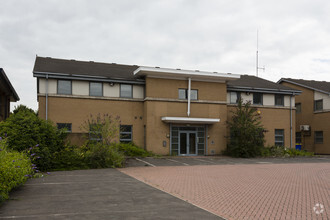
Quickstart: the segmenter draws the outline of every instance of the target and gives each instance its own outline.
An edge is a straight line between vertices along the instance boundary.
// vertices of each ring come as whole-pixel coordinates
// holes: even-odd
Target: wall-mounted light
[[[110,82],[109,84],[112,88],[114,86],[114,82]]]
[[[168,134],[165,135],[167,136],[165,137],[170,138],[170,135]]]

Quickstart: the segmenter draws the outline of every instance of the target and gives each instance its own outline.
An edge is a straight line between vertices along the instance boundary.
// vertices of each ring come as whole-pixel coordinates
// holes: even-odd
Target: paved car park
[[[103,169],[54,172],[49,176],[37,179],[31,179],[23,186],[11,194],[11,199],[0,207],[0,219],[223,219],[330,219],[330,156],[321,156],[320,157],[278,158],[263,158],[243,159],[224,157],[173,157],[151,158],[131,158],[127,160],[126,168],[116,169]]]
[[[289,158],[285,157],[281,158],[277,157],[271,158],[234,158],[222,156],[212,156],[180,157],[162,157],[156,158],[152,157],[142,158],[131,158],[127,159],[125,167],[137,167],[150,166],[154,167],[161,166],[185,166],[208,165],[226,165],[230,164],[234,165],[245,164],[280,164],[307,163],[330,163],[330,156],[326,156],[322,156],[306,157],[297,157]]]
[[[274,158],[240,159],[218,157],[160,158],[142,158],[132,159],[127,162],[128,168],[119,170],[124,173],[152,186],[191,203],[226,219],[330,219],[330,158],[326,156],[308,158]]]
[[[98,169],[96,170],[83,170],[55,172],[45,178],[31,179],[24,185],[10,195],[11,199],[0,207],[0,219],[103,219],[190,219],[222,219],[213,214],[184,201],[141,182],[114,169]]]

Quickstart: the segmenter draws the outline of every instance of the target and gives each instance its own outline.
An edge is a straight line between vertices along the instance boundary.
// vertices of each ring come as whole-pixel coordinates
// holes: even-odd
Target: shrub
[[[117,149],[121,152],[126,156],[135,157],[143,157],[154,156],[154,154],[150,152],[146,151],[143,149],[137,146],[133,143],[120,143],[116,145]]]
[[[115,145],[107,145],[100,142],[95,142],[93,143],[89,143],[81,148],[85,163],[86,163],[89,168],[108,168],[121,167],[123,166],[124,158],[124,154],[121,152],[119,152]]]
[[[8,199],[8,195],[11,190],[25,183],[29,176],[33,174],[32,168],[32,164],[29,158],[25,154],[21,152],[17,152],[7,148],[5,140],[0,140],[0,197],[0,203],[7,199]]]
[[[313,156],[314,154],[313,152],[309,152],[302,150],[298,150],[290,148],[286,148],[282,146],[273,146],[271,147],[267,147],[262,149],[262,156],[267,157],[286,157],[305,156]]]
[[[83,169],[87,169],[89,168],[85,161],[84,154],[81,152],[80,147],[73,145],[65,145],[64,148],[59,151],[54,153],[52,162],[53,166],[52,170],[68,170]]]
[[[67,134],[62,130],[58,130],[51,122],[40,119],[34,111],[22,105],[20,105],[15,109],[13,114],[3,122],[0,122],[0,136],[7,136],[8,146],[11,149],[19,151],[26,151],[32,146],[37,146],[30,152],[39,156],[38,160],[34,161],[41,170],[48,170],[53,168],[54,166],[52,163],[53,154],[59,151],[63,148],[64,144],[64,140]]]
[[[263,132],[264,130],[261,124],[261,117],[257,112],[257,108],[252,108],[250,102],[242,103],[242,100],[239,100],[236,110],[232,112],[233,114],[232,119],[228,122],[228,126],[230,130],[229,144],[228,145],[225,154],[236,157],[251,157],[260,156],[262,152],[262,148],[264,147],[264,136]]]

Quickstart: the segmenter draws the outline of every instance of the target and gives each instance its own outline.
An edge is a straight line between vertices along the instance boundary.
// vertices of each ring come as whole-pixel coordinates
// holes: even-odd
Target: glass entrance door
[[[180,155],[197,155],[197,143],[196,139],[197,137],[197,133],[193,131],[180,131],[179,139],[180,137],[179,145],[179,149]]]

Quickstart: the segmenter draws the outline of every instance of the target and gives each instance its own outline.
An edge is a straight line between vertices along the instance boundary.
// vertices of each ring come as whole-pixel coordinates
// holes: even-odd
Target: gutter
[[[37,72],[36,70],[34,73],[33,71],[33,76],[39,78],[45,78],[48,76],[49,79],[62,79],[79,80],[86,81],[105,82],[124,83],[135,84],[145,85],[145,80],[141,79],[133,80],[128,80],[115,78],[113,79],[104,77],[94,76],[73,75],[72,75],[60,73],[39,72]]]

